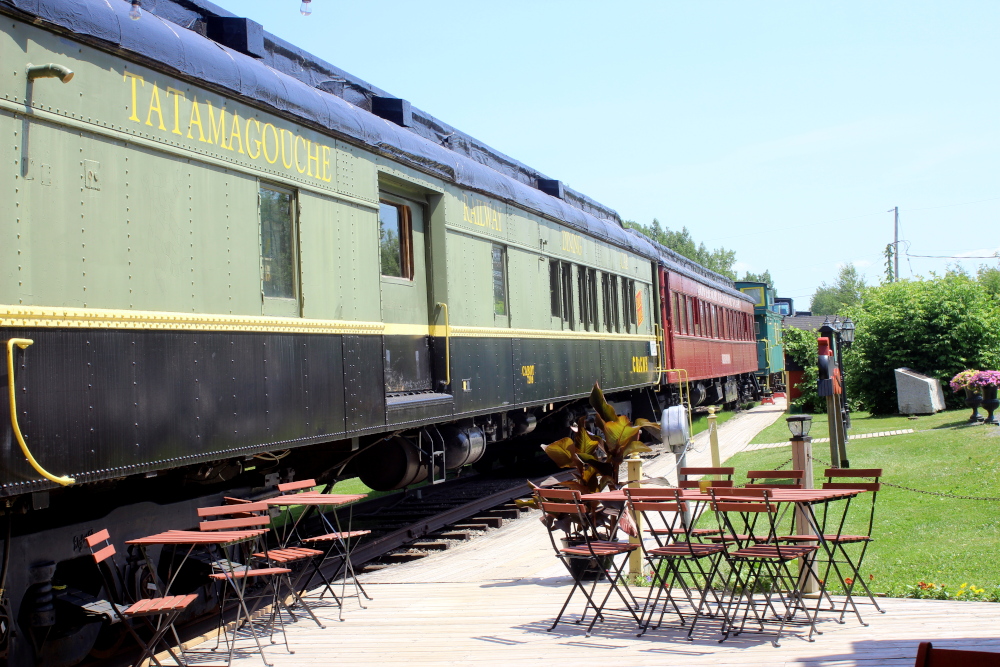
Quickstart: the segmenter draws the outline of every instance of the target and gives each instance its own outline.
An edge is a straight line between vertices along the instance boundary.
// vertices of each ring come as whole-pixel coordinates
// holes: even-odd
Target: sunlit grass
[[[918,493],[884,485],[878,496],[872,545],[866,558],[866,572],[874,576],[872,584],[875,591],[901,597],[920,581],[946,584],[949,590],[959,590],[963,582],[1000,593],[1000,507],[1000,501],[961,499]],[[863,413],[853,416],[852,434],[913,428],[914,434],[851,440],[848,444],[848,457],[852,468],[884,468],[883,482],[943,494],[996,498],[1000,497],[1000,428],[982,425],[969,426],[966,421],[968,410],[957,410],[911,420],[904,417],[871,417]],[[790,446],[736,454],[725,463],[737,469],[736,484],[745,483],[745,470],[776,468],[791,458]],[[829,444],[817,443],[813,447],[815,481],[820,487],[829,458]],[[864,504],[861,497],[852,503],[847,533],[867,528]],[[782,419],[754,440],[758,442],[777,442],[790,437]],[[815,415],[812,436],[825,437],[825,416]]]

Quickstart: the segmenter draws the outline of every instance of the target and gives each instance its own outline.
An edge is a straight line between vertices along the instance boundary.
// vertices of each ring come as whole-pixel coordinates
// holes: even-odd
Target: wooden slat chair
[[[121,579],[118,567],[114,562],[115,548],[110,542],[109,530],[103,529],[85,538],[106,589],[113,612],[132,636],[142,649],[140,657],[134,664],[139,665],[148,659],[157,665],[162,665],[155,657],[155,648],[168,631],[172,631],[174,621],[197,599],[197,595],[193,594],[139,599],[123,609],[116,600]],[[141,619],[150,629],[152,634],[148,642],[144,643],[130,622],[135,619]],[[186,665],[168,643],[164,643],[172,658],[180,665]],[[175,640],[180,648],[179,639],[174,631]],[[183,647],[179,651],[183,656]]]
[[[281,592],[280,578],[287,578],[293,572],[290,568],[279,566],[254,567],[251,563],[255,553],[266,553],[270,520],[268,504],[261,502],[256,503],[226,498],[231,504],[220,506],[198,508],[197,513],[202,520],[198,525],[200,531],[233,531],[243,529],[255,529],[261,531],[255,540],[243,543],[239,557],[221,550],[213,566],[218,571],[208,576],[221,586],[220,603],[223,613],[231,592],[236,599],[238,607],[237,622],[233,623],[232,637],[223,629],[224,614],[220,613],[220,626],[216,644],[217,650],[221,638],[225,637],[231,665],[239,630],[245,628],[249,631],[265,664],[270,667],[271,663],[267,661],[255,625],[255,611],[271,602],[271,612],[264,627],[273,645],[275,622],[280,627],[286,650],[290,653],[295,653],[289,646],[280,609],[284,608],[295,619]],[[256,593],[250,586],[254,583],[258,584]]]
[[[747,472],[748,483],[743,488],[803,489],[804,470],[786,470],[782,471],[770,470],[752,470]],[[790,480],[786,482],[756,482],[759,480]]]
[[[828,468],[824,473],[828,480],[822,485],[822,489],[862,489],[869,492],[849,500],[842,513],[838,513],[839,519],[833,518],[833,514],[825,504],[820,522],[824,540],[833,547],[835,558],[825,561],[824,579],[828,577],[832,568],[844,582],[846,599],[838,621],[843,622],[848,606],[851,606],[860,623],[866,626],[855,603],[852,592],[859,583],[875,609],[881,613],[885,613],[876,600],[862,574],[861,570],[868,547],[871,542],[877,496],[881,486],[879,481],[884,469],[850,469]],[[843,534],[844,526],[851,503],[867,503],[867,523],[865,531],[858,534]],[[778,539],[789,542],[801,542],[815,540],[815,536],[803,536],[785,535]],[[841,572],[841,566],[845,566],[846,572]]]
[[[360,607],[366,608],[360,601],[362,596],[368,600],[372,599],[358,580],[351,559],[351,554],[356,546],[356,541],[363,537],[371,534],[371,530],[340,530],[334,526],[323,512],[317,512],[326,532],[320,535],[300,538],[302,544],[323,548],[310,562],[311,570],[303,579],[299,592],[301,596],[305,596],[314,579],[318,577],[324,584],[317,598],[322,600],[327,592],[331,595],[342,613],[343,606],[341,598],[333,591],[333,582],[343,577],[342,597],[349,577],[352,581]],[[278,484],[278,488],[284,495],[314,489],[318,485],[314,479]],[[328,561],[333,561],[335,566],[332,577],[324,574],[323,567]]]
[[[623,559],[621,564],[615,564],[615,557],[627,554],[639,548],[639,544],[631,544],[599,539],[590,517],[593,507],[581,501],[579,492],[570,490],[548,489],[535,489],[554,552],[573,579],[573,585],[553,623],[547,631],[551,631],[557,626],[575,593],[578,589],[586,599],[585,611],[576,622],[581,624],[592,609],[594,613],[585,633],[589,637],[596,622],[604,619],[605,607],[612,593],[617,594],[640,629],[643,622],[637,613],[638,603],[624,583],[620,583],[622,569],[628,559]],[[602,600],[596,600],[595,595],[597,583],[602,580],[609,584],[609,588]],[[586,571],[599,573],[588,588],[582,580]],[[628,598],[622,591],[620,586],[625,586]]]
[[[645,557],[653,574],[653,581],[641,617],[649,610],[649,619],[644,624],[639,636],[646,632],[653,620],[657,605],[661,604],[659,617],[653,629],[659,629],[669,605],[677,615],[682,626],[687,624],[674,591],[678,588],[683,591],[684,599],[691,608],[691,623],[687,632],[690,639],[710,592],[714,597],[717,607],[721,609],[722,600],[714,590],[713,583],[718,572],[725,546],[721,544],[706,544],[697,541],[687,519],[691,513],[689,506],[681,497],[681,489],[626,489],[625,493],[633,510],[641,516],[644,524],[663,523],[675,540],[647,550],[644,545]],[[703,562],[708,559],[707,572]]]
[[[732,592],[724,610],[723,639],[740,634],[751,614],[762,633],[765,629],[765,619],[776,617],[781,620],[773,644],[777,648],[786,623],[801,611],[810,629],[806,640],[813,641],[817,611],[809,609],[800,589],[800,577],[788,567],[792,561],[809,556],[817,550],[818,546],[802,544],[782,544],[777,541],[777,526],[781,518],[779,506],[770,499],[770,489],[735,489],[731,491],[712,492],[729,494],[715,497],[711,503],[721,529],[738,548],[723,553],[729,565],[731,582],[727,581],[725,589]],[[752,541],[737,539],[741,528],[755,523],[760,531],[766,529],[767,535],[760,535]],[[760,596],[757,600],[757,590],[765,586]]]
[[[968,650],[934,648],[931,642],[921,642],[918,647],[918,651],[914,667],[1000,667],[1000,653]]]
[[[713,487],[733,487],[732,477],[735,471],[735,467],[683,467],[678,469],[678,473],[680,480],[678,486],[681,488],[699,488],[699,480],[688,479],[689,476],[694,475],[704,476],[707,475],[724,476],[726,479],[717,479],[711,480]]]
[[[270,506],[263,502],[251,503],[237,499],[226,498],[231,504],[213,508],[199,508],[199,516],[214,516],[211,514],[203,514],[202,511],[214,511],[216,516],[231,514],[234,518],[199,523],[200,530],[227,530],[245,525],[271,526]],[[266,537],[260,540],[259,550],[251,554],[251,558],[264,565],[264,569],[289,569],[297,564],[306,565],[324,552],[314,549],[302,547],[269,548]],[[298,588],[293,582],[291,572],[275,572],[279,582],[284,583],[285,587],[294,600],[293,605],[300,604],[312,619],[321,628],[325,628],[309,605],[303,601]],[[291,618],[296,619],[294,613],[286,606]]]

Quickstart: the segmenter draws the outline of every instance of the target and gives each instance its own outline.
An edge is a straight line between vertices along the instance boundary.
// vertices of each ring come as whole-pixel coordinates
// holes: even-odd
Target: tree
[[[876,414],[896,413],[897,407],[894,368],[907,367],[930,376],[946,379],[967,368],[987,369],[1000,367],[1000,311],[994,298],[974,279],[964,273],[950,272],[942,277],[932,275],[930,279],[905,280],[866,289],[864,301],[846,312],[856,323],[855,342],[845,362],[854,395],[862,401],[864,408]]]
[[[977,280],[979,281],[981,288],[996,299],[1000,299],[1000,268],[981,265],[978,270],[977,275]]]
[[[696,244],[687,227],[682,227],[681,231],[676,231],[663,227],[655,217],[652,224],[647,226],[631,221],[625,221],[623,226],[639,231],[651,239],[715,272],[735,280],[736,274],[732,267],[735,262],[735,251],[730,250],[720,247],[710,251],[704,243]]]
[[[833,285],[822,283],[813,296],[810,310],[815,315],[833,315],[842,313],[861,302],[866,285],[864,279],[859,274],[855,266],[849,264],[842,267],[839,272],[837,282]]]
[[[761,282],[765,283],[774,289],[774,283],[768,269],[761,273],[757,273],[745,272],[744,276],[739,280],[750,282]]]

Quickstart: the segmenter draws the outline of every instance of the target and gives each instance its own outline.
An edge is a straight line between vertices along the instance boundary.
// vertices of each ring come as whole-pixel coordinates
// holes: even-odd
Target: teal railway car
[[[774,289],[765,283],[759,282],[738,281],[734,284],[739,290],[754,300],[754,332],[757,343],[757,353],[758,369],[756,375],[761,386],[766,391],[775,391],[784,390],[784,356],[782,340],[782,304],[776,304]]]
[[[267,492],[282,480],[316,477],[325,483],[356,475],[375,489],[394,489],[445,478],[454,470],[558,436],[588,410],[585,399],[597,380],[620,411],[653,419],[679,395],[666,369],[684,364],[696,403],[730,402],[745,391],[753,370],[749,299],[720,277],[623,228],[616,212],[327,63],[202,0],[156,0],[131,21],[125,0],[0,0],[0,161],[6,196],[0,198],[0,328],[5,342],[0,420],[0,495],[7,503],[2,527],[13,531],[0,617],[0,657],[9,648],[12,664],[73,665],[97,647],[114,644],[100,620],[81,614],[77,592],[53,605],[51,589],[98,593],[81,548],[85,535],[111,525],[117,540],[194,524],[196,507]],[[213,602],[200,599],[190,613],[209,611]]]

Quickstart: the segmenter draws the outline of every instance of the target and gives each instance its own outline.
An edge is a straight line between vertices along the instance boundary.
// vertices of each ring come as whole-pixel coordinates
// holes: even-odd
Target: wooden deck
[[[718,626],[709,620],[700,626],[694,642],[684,641],[684,632],[665,628],[637,638],[634,622],[618,616],[597,625],[593,636],[587,639],[582,628],[571,623],[583,606],[574,598],[569,619],[552,633],[546,631],[568,592],[571,580],[554,556],[545,531],[535,513],[449,551],[361,577],[373,599],[362,610],[355,599],[346,600],[343,623],[338,623],[335,606],[317,610],[327,626],[324,630],[305,619],[288,626],[289,642],[296,653],[290,656],[280,644],[266,650],[275,667],[434,665],[534,665],[571,664],[752,666],[757,665],[913,665],[919,640],[933,640],[936,646],[1000,651],[999,605],[986,603],[884,599],[885,615],[866,606],[863,610],[870,627],[862,627],[850,616],[842,626],[827,615],[814,642],[807,642],[800,628],[793,629],[776,648],[771,645],[771,635],[748,632],[719,644]],[[753,422],[780,418],[779,414],[749,415],[721,429],[725,459],[763,427]],[[204,647],[196,647],[190,656],[192,665],[208,663]],[[248,654],[233,663],[240,667],[261,665],[259,656]],[[703,465],[696,455],[688,458],[691,465]]]

